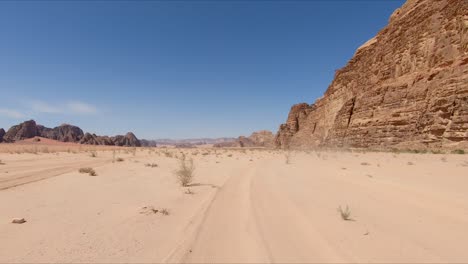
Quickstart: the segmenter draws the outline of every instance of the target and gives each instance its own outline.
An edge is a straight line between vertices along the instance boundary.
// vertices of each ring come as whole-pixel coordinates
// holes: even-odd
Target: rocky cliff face
[[[16,125],[10,128],[3,137],[5,142],[13,142],[19,140],[30,138],[32,138],[38,135],[38,132],[36,123],[34,120],[30,120],[22,123],[18,125]]]
[[[37,136],[51,139],[63,142],[70,142],[94,145],[111,145],[118,146],[139,147],[141,144],[137,137],[133,133],[129,132],[124,136],[119,135],[114,137],[102,136],[96,136],[98,135],[88,133],[84,134],[80,128],[72,125],[66,124],[53,128],[48,128],[41,125],[37,125],[34,120],[30,120],[10,128],[6,134],[2,128],[0,131],[0,142],[4,141],[10,143],[20,140],[36,137]]]
[[[299,104],[292,107],[286,123],[281,125],[275,140],[276,145],[280,147],[307,147],[322,146],[355,147],[448,147],[467,144],[468,138],[468,1],[458,0],[408,0],[403,6],[395,11],[390,18],[389,24],[374,37],[359,48],[345,67],[337,71],[334,79],[322,98],[318,99],[314,104]]]
[[[5,130],[2,128],[0,128],[0,143],[3,142],[3,138],[5,134]]]
[[[141,145],[141,143],[133,133],[130,132],[125,135],[126,136],[119,135],[112,138],[116,146],[133,146],[140,147]]]
[[[81,139],[84,135],[83,131],[78,127],[67,124],[63,124],[63,125],[53,128],[54,129],[44,127],[44,126],[39,125],[37,126],[38,132],[38,136],[56,140],[63,142],[77,142],[81,140]]]
[[[115,145],[113,141],[109,137],[105,136],[98,136],[95,134],[86,133],[83,137],[79,142],[80,144],[95,145]]]
[[[262,131],[258,131],[253,133],[248,137],[242,136],[239,137],[235,140],[230,142],[226,142],[215,144],[214,147],[274,147],[274,141],[275,137],[271,131],[263,130]]]

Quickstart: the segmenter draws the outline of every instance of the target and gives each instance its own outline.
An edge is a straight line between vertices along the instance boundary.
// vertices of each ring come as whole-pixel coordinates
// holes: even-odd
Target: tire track
[[[76,163],[78,162],[61,163],[61,165],[57,166],[50,167],[45,169],[36,170],[20,173],[8,175],[7,177],[0,180],[0,190],[4,190],[26,184],[43,180],[54,177],[77,170],[83,166],[90,167],[101,166],[110,161],[107,160],[102,160],[98,161],[94,161],[84,162]]]

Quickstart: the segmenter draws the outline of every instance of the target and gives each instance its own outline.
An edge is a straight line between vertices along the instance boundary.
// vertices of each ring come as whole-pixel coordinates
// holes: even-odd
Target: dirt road
[[[114,262],[261,263],[283,263],[416,262],[467,262],[468,194],[465,189],[468,184],[468,159],[463,155],[427,155],[380,153],[295,153],[290,164],[286,164],[284,154],[264,151],[213,153],[201,156],[191,149],[196,165],[196,182],[189,187],[193,194],[186,194],[187,189],[178,186],[173,173],[177,165],[177,159],[146,153],[126,156],[123,163],[110,163],[107,154],[100,154],[97,167],[98,177],[80,175],[74,168],[91,161],[88,157],[62,158],[66,168],[75,170],[61,175],[0,191],[0,262]],[[6,162],[2,170],[17,169],[23,173],[54,169],[45,159],[28,168],[20,164],[32,164],[26,158],[17,164],[12,157],[2,157]],[[149,206],[168,209],[169,215],[149,214],[141,209]],[[339,206],[351,209],[351,221],[344,221],[337,210]],[[24,217],[29,221],[21,226],[9,223],[12,217]],[[157,162],[159,167],[149,168],[143,165],[147,162]]]

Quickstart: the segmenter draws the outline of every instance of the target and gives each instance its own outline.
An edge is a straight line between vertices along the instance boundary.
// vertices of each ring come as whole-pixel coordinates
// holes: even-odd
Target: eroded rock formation
[[[96,136],[98,135],[87,133],[85,135],[79,127],[67,124],[63,124],[54,128],[48,128],[41,125],[37,125],[34,120],[30,120],[10,128],[6,134],[2,128],[0,131],[0,142],[4,141],[9,143],[38,136],[63,142],[69,142],[94,145],[110,145],[117,146],[138,147],[142,146],[140,142],[134,134],[130,132],[124,136],[120,135],[114,137],[102,136]]]
[[[141,145],[140,141],[137,138],[133,133],[130,132],[125,135],[126,136],[119,135],[111,138],[116,146],[133,146],[140,147]]]
[[[389,24],[374,37],[359,48],[345,67],[337,71],[334,79],[322,98],[311,105],[303,103],[293,106],[285,124],[281,125],[275,140],[276,145],[283,148],[292,147],[334,146],[341,147],[440,147],[467,146],[468,136],[468,1],[458,0],[408,0],[403,6],[395,11],[390,18]]]
[[[77,142],[81,140],[81,139],[84,135],[83,131],[78,127],[67,124],[63,124],[59,126],[52,129],[39,125],[37,126],[38,132],[38,136],[56,140],[63,142]]]
[[[13,142],[19,140],[30,138],[32,138],[38,135],[38,132],[36,123],[34,120],[30,120],[22,123],[18,125],[12,126],[6,133],[3,138],[5,142]]]

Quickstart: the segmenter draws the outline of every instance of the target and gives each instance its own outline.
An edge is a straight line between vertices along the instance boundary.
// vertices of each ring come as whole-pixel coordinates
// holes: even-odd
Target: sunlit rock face
[[[395,11],[390,18],[389,24],[374,37],[358,48],[355,54],[345,67],[337,71],[334,79],[322,98],[310,105],[304,103],[293,106],[285,124],[281,125],[275,139],[275,145],[282,148],[315,147],[319,146],[342,147],[442,147],[468,146],[468,1],[460,0],[408,0],[403,6]]]

